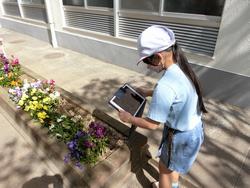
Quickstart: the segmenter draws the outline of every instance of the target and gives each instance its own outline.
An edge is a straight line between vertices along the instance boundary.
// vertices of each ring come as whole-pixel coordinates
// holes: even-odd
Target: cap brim
[[[140,58],[137,62],[137,67],[138,65],[138,64],[142,62],[142,60],[146,58],[147,57],[149,56],[147,56]]]

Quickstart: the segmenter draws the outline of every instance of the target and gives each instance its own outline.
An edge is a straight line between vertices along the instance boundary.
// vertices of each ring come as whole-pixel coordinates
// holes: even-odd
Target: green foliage
[[[80,120],[76,121],[71,117],[57,113],[54,113],[50,115],[50,121],[48,126],[47,124],[47,126],[49,130],[49,134],[56,137],[58,140],[63,142],[66,143],[71,140],[72,140],[77,131],[81,130],[85,127],[84,126]]]

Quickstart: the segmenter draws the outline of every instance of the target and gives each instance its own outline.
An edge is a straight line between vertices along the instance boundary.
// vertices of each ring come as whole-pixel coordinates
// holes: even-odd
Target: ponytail
[[[208,112],[205,107],[203,100],[201,88],[199,82],[188,61],[186,57],[181,49],[177,43],[177,41],[173,47],[173,53],[174,61],[179,64],[179,65],[181,69],[185,74],[192,82],[196,90],[196,92],[198,96],[199,110],[204,113],[206,113]]]

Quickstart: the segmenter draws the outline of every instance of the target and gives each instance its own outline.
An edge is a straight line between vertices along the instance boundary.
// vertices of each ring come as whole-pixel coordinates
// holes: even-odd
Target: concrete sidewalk
[[[25,35],[1,28],[0,35],[4,40],[5,51],[10,55],[18,56],[23,66],[48,79],[54,79],[57,85],[94,106],[102,110],[117,119],[117,112],[107,105],[107,102],[117,88],[126,82],[136,86],[140,86],[153,87],[157,80],[136,72],[103,62],[85,55],[66,49],[60,48],[54,49],[48,44],[44,42]],[[206,103],[209,113],[204,117],[206,137],[200,153],[197,160],[189,174],[185,177],[199,187],[221,187],[225,188],[236,187],[246,188],[250,187],[250,181],[248,177],[250,173],[250,146],[249,148],[250,139],[249,112],[244,111],[234,106],[227,105],[211,99],[206,99]],[[154,131],[149,131],[141,129],[136,129],[141,133],[149,137],[150,152],[155,156],[161,137],[162,127]]]
[[[0,135],[0,148],[1,152],[0,157],[0,166],[1,170],[0,175],[0,188],[9,188],[13,187],[18,188],[40,188],[49,187],[66,188],[68,184],[66,179],[60,174],[58,170],[47,158],[45,154],[38,150],[36,146],[33,145],[32,141],[25,133],[8,115],[0,106],[0,126],[1,130]]]

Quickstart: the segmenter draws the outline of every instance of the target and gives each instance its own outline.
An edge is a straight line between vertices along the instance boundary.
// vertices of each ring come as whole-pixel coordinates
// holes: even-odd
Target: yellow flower
[[[29,106],[25,106],[24,111],[28,112],[30,109],[30,107]]]
[[[22,96],[21,100],[25,100],[30,97],[24,93]]]
[[[19,106],[23,106],[24,105],[24,101],[22,100],[21,99],[18,103]]]
[[[11,86],[17,86],[18,83],[15,81],[11,81],[10,85],[11,83]]]
[[[38,101],[33,101],[32,104],[36,106],[38,106]]]
[[[8,73],[8,78],[11,78],[13,75],[13,73],[11,72]]]
[[[32,100],[36,101],[38,99],[35,95],[34,97],[33,95]]]
[[[31,91],[31,95],[34,95],[37,91],[36,87],[35,89],[34,87]]]
[[[45,119],[47,117],[47,113],[43,111],[42,112],[38,112],[37,115],[39,119]]]
[[[43,105],[39,103],[38,102],[37,107],[38,109],[42,109],[43,107]]]
[[[30,107],[30,109],[35,111],[36,110],[36,106],[32,105],[28,106]]]
[[[43,103],[47,103],[51,101],[52,100],[48,97],[47,97],[43,99]]]
[[[43,108],[44,110],[48,110],[48,106],[44,105]]]
[[[4,79],[4,77],[0,77],[0,81]]]

